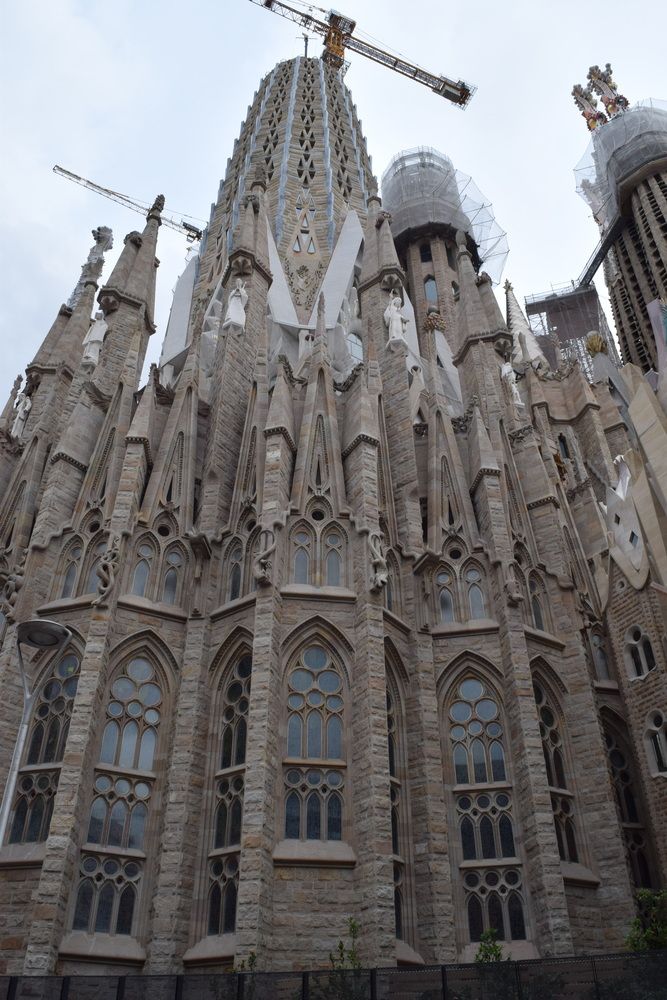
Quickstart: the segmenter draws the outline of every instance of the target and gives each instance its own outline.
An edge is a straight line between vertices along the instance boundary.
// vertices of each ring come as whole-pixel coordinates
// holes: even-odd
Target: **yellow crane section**
[[[323,36],[324,40],[323,60],[338,70],[344,66],[346,50],[354,51],[428,87],[433,91],[461,108],[467,107],[475,88],[461,80],[455,81],[443,75],[433,74],[424,69],[353,35],[356,24],[354,20],[336,11],[321,12],[326,15],[326,20],[317,19],[310,11],[316,9],[309,5],[308,11],[301,11],[279,0],[249,0],[254,4],[269,10]]]

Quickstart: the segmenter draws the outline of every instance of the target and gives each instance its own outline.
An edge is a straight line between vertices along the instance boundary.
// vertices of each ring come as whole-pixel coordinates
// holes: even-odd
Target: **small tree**
[[[328,974],[323,974],[322,978],[327,980],[320,982],[317,972],[312,975],[311,996],[314,1000],[368,1000],[368,984],[361,974],[361,963],[357,947],[361,926],[354,918],[348,918],[348,930],[349,944],[340,939],[335,950],[329,954],[331,970]]]
[[[482,933],[478,950],[474,959],[475,963],[481,964],[503,961],[502,947],[497,940],[497,931],[492,928]]]
[[[630,932],[625,943],[630,951],[645,951],[657,949],[667,949],[667,890],[654,891],[647,889],[642,889],[637,892],[638,916],[633,920]]]

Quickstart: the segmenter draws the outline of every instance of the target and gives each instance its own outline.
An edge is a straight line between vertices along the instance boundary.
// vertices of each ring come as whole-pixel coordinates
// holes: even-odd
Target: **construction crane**
[[[142,215],[146,215],[150,206],[133,200],[118,192],[101,186],[68,170],[56,164],[53,168],[53,172],[60,176],[72,181]],[[173,218],[162,215],[161,222],[172,229],[185,235],[188,242],[193,243],[201,240],[203,233],[201,229],[183,219],[179,222]]]
[[[323,61],[337,69],[345,66],[345,49],[356,52],[428,87],[433,91],[461,108],[467,107],[475,88],[460,80],[454,81],[444,76],[433,74],[353,35],[356,24],[354,20],[333,10],[327,12],[307,4],[308,11],[300,11],[279,0],[250,0],[253,4],[267,9],[307,29],[324,36]],[[311,10],[318,10],[327,17],[322,21],[311,14]]]

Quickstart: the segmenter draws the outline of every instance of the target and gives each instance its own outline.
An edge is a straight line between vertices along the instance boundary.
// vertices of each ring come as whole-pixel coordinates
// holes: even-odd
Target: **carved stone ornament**
[[[223,330],[232,327],[237,336],[241,336],[245,329],[246,317],[246,308],[248,300],[248,296],[245,283],[240,277],[236,277],[234,286],[229,295],[225,316],[221,327]]]
[[[520,587],[516,578],[515,562],[511,562],[509,566],[505,581],[504,587],[508,603],[515,608],[526,599]]]
[[[15,608],[19,594],[24,582],[25,562],[27,549],[22,552],[13,568],[7,573],[0,599],[0,604],[3,613],[7,621],[11,623],[15,621]]]
[[[91,602],[93,606],[106,606],[108,596],[113,589],[120,558],[120,535],[115,535],[104,553],[96,570],[99,579],[98,588],[98,596]]]
[[[277,542],[275,534],[273,530],[269,528],[264,528],[260,534],[260,549],[253,563],[253,577],[259,586],[268,586],[272,583],[271,576],[271,557],[277,546]]]
[[[371,593],[379,593],[387,585],[388,579],[388,568],[386,559],[384,554],[383,533],[376,531],[372,531],[369,535],[368,541],[371,554],[371,560],[372,570],[370,586]]]

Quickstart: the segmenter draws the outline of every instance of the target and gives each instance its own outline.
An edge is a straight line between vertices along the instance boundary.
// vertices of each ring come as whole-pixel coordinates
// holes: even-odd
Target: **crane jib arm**
[[[441,75],[435,75],[394,55],[356,37],[352,33],[357,25],[354,20],[333,10],[329,12],[326,22],[316,18],[309,13],[296,10],[280,0],[249,0],[254,4],[263,7],[323,36],[325,45],[323,57],[325,62],[337,69],[343,67],[346,48],[356,52],[428,87],[434,92],[462,108],[467,105],[475,89],[463,81],[455,81]]]

